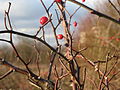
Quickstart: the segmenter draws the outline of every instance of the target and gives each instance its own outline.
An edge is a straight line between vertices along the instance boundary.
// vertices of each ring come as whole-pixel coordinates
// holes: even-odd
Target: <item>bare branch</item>
[[[114,22],[115,22],[115,23],[120,25],[120,21],[116,20],[113,18],[109,16],[99,12],[81,3],[75,0],[66,0],[69,1],[80,6],[84,8],[90,12],[92,12],[96,15],[100,17],[102,17]]]
[[[14,70],[9,70],[9,71],[4,74],[5,75],[0,76],[0,80],[1,80],[11,74]]]
[[[5,75],[1,77],[1,79],[5,77],[14,71],[17,72],[27,76],[29,80],[32,80],[34,83],[41,82],[41,83],[47,83],[53,86],[52,87],[54,87],[54,83],[48,80],[46,80],[34,74],[34,73],[29,73],[28,71],[21,69],[21,68],[14,66],[6,61],[6,60],[0,58],[0,64],[7,66],[8,67],[13,69],[8,72]],[[39,84],[36,84],[39,87],[40,87]],[[34,80],[36,80],[34,81]],[[37,81],[35,82],[35,81]],[[32,79],[33,79],[33,80]]]
[[[116,7],[111,1],[112,0],[108,0],[109,2],[112,6],[117,12],[120,16],[120,12]]]

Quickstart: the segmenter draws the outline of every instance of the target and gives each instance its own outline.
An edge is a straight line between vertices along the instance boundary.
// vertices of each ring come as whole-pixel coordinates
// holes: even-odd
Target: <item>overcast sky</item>
[[[8,2],[11,2],[12,4],[10,14],[10,16],[14,30],[20,31],[22,32],[35,33],[35,31],[37,31],[40,25],[39,22],[39,18],[46,15],[45,11],[43,7],[40,2],[40,0],[0,0],[0,30],[3,30],[4,28],[4,19],[3,21],[4,15],[4,10],[7,10],[8,6]],[[80,16],[84,16],[83,17],[85,16],[84,10],[85,11],[84,9],[80,9],[75,15],[72,20],[72,21],[76,21],[79,22]],[[72,13],[74,9],[75,10],[78,6],[77,6],[73,4],[68,2],[66,6],[67,6],[67,10],[71,13]],[[85,0],[87,1],[84,3],[90,6],[93,6],[93,2],[94,1],[96,0]],[[46,6],[49,6],[53,1],[54,0],[43,0]],[[55,12],[54,8],[56,8],[55,4],[51,9],[50,11],[53,15],[53,17]],[[51,28],[48,28],[49,26],[49,25],[45,27],[49,29]],[[58,19],[53,18],[53,19],[54,21]],[[49,37],[51,37],[51,35],[46,36]],[[49,31],[48,34],[50,33]],[[81,0],[77,0],[79,1]],[[91,1],[92,3],[90,3]]]

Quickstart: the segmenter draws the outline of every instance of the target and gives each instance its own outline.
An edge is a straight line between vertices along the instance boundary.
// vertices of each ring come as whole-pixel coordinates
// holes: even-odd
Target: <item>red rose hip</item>
[[[58,34],[57,37],[57,39],[63,39],[63,35],[62,34]]]
[[[82,0],[82,2],[85,2],[85,0]]]
[[[45,16],[44,16],[40,18],[40,24],[44,25],[48,20],[49,19]]]
[[[120,38],[116,38],[116,41],[120,41]]]
[[[59,2],[58,3],[62,2],[62,0],[55,0],[55,2]]]
[[[77,22],[75,21],[73,24],[74,28],[75,27],[77,26]]]

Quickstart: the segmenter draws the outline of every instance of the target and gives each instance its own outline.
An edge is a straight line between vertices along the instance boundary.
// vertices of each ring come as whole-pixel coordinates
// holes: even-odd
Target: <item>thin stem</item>
[[[108,0],[109,2],[112,6],[117,12],[120,16],[120,12],[116,7],[111,1],[112,0]]]
[[[41,42],[42,43],[48,47],[53,51],[55,52],[67,61],[69,60],[64,56],[64,55],[59,52],[55,51],[57,50],[55,49],[50,45],[46,42],[44,41],[40,38],[36,37],[33,35],[31,35],[19,32],[15,31],[0,31],[0,34],[7,33],[11,33],[21,36],[29,38],[34,39]]]
[[[120,21],[117,20],[109,16],[95,10],[79,2],[75,0],[66,0],[69,1],[80,6],[84,8],[90,12],[94,12],[94,14],[100,17],[102,17],[111,21],[115,22],[115,23],[120,25]]]

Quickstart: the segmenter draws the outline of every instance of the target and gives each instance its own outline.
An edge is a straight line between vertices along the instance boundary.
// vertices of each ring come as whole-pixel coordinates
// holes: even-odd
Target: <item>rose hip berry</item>
[[[44,16],[40,18],[40,24],[44,25],[48,20],[49,19],[45,16]]]
[[[85,0],[82,0],[82,2],[85,2]]]
[[[77,22],[75,21],[73,24],[74,28],[75,27],[77,26]]]
[[[120,41],[120,38],[116,38],[116,41]]]
[[[62,2],[62,0],[55,0],[55,2],[59,2],[58,3]]]
[[[63,39],[63,35],[62,34],[58,34],[57,37],[57,39]]]

